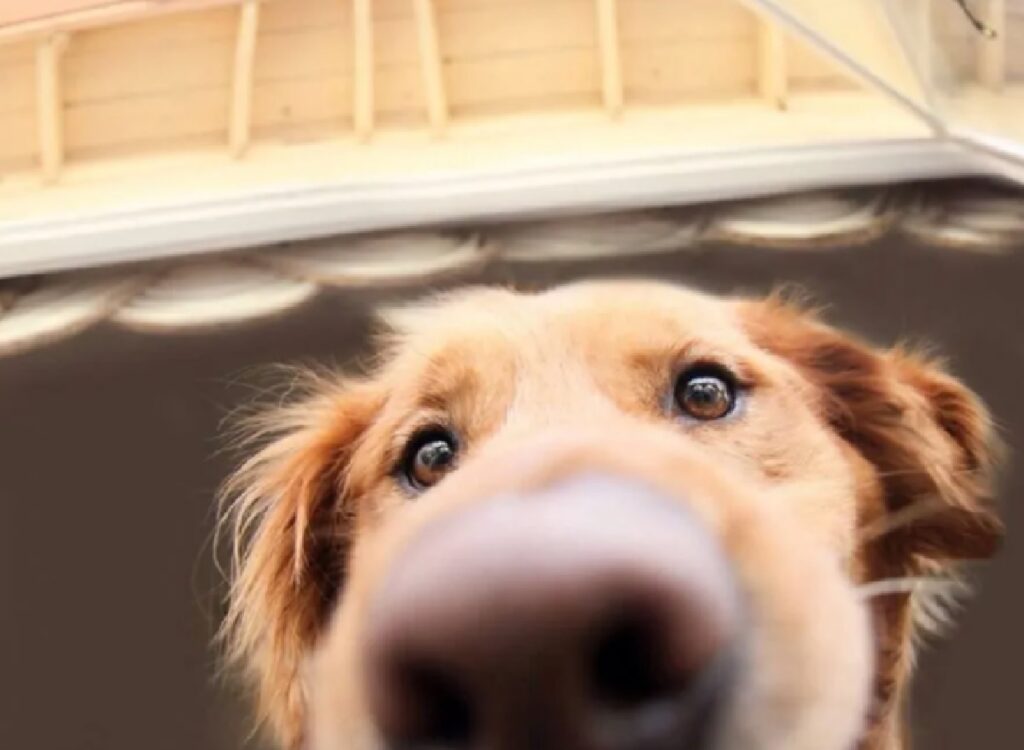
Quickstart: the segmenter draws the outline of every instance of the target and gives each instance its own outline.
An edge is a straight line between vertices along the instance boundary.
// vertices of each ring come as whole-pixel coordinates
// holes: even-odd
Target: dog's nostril
[[[665,669],[665,658],[656,628],[652,623],[635,616],[621,615],[600,635],[591,658],[591,687],[597,700],[613,708],[629,708],[648,703],[684,686],[673,680]]]
[[[409,663],[399,666],[395,689],[402,693],[404,714],[395,724],[401,728],[401,746],[409,748],[460,748],[469,746],[474,730],[473,710],[468,695],[440,670],[427,665]]]
[[[464,748],[470,746],[474,732],[473,710],[466,692],[439,668],[417,663],[407,662],[395,664],[388,670],[388,700],[389,710],[387,720],[391,746],[415,750],[422,748]]]

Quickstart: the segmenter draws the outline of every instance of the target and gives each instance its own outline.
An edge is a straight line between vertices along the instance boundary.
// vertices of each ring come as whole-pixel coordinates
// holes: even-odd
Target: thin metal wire
[[[967,0],[953,0],[961,9],[965,16],[976,30],[988,39],[994,39],[998,37],[997,31],[984,22],[968,4]]]

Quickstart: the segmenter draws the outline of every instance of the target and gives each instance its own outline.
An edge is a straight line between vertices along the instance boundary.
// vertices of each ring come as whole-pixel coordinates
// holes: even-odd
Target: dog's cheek
[[[360,677],[362,673],[359,644],[361,639],[359,626],[365,606],[362,602],[368,592],[357,588],[349,588],[336,609],[334,618],[320,647],[313,655],[310,661],[308,692],[310,696],[307,750],[374,750],[379,747],[379,740],[372,724]],[[358,567],[358,558],[354,558],[352,567]]]
[[[731,750],[847,750],[862,730],[868,709],[873,662],[871,631],[867,613],[833,552],[807,537],[790,516],[770,510],[762,515],[757,529],[734,536],[733,554],[749,606],[749,637],[744,650],[742,686],[724,726],[724,748]]]
[[[870,504],[876,482],[874,468],[828,429],[809,420],[809,424],[804,424],[761,441],[751,459],[757,465],[763,502],[786,510],[806,536],[829,551],[839,560],[848,559],[856,553],[857,531],[862,506]]]

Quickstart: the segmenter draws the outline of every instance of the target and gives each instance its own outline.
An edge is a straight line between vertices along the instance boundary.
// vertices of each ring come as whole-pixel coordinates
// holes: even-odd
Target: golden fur
[[[899,349],[879,351],[819,322],[814,315],[778,300],[721,299],[653,282],[591,282],[528,295],[490,288],[465,290],[388,314],[379,364],[363,377],[307,376],[288,403],[260,414],[250,425],[255,447],[225,488],[222,529],[235,545],[228,610],[222,633],[229,657],[246,671],[263,717],[286,749],[311,741],[316,749],[378,747],[360,694],[358,641],[366,600],[410,535],[437,516],[503,489],[536,486],[588,466],[632,474],[668,489],[696,509],[730,554],[755,614],[748,677],[724,747],[773,750],[843,750],[858,736],[860,750],[900,750],[905,747],[903,701],[909,677],[914,624],[912,596],[903,592],[861,601],[858,584],[944,574],[959,560],[990,556],[1002,532],[990,506],[994,441],[989,417],[978,399],[934,362]],[[742,413],[719,424],[684,425],[666,413],[664,396],[681,365],[712,360],[735,371],[750,393]],[[406,440],[420,426],[439,422],[456,426],[466,449],[455,472],[413,503],[397,487],[392,470]]]

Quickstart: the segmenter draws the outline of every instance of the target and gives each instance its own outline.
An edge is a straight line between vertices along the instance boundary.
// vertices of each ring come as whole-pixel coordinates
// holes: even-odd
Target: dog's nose
[[[675,750],[709,747],[717,716],[728,699],[741,616],[739,599],[726,559],[713,538],[680,501],[615,477],[577,476],[533,494],[500,497],[473,505],[424,529],[397,560],[371,606],[365,654],[366,677],[372,715],[389,748],[408,750]]]

